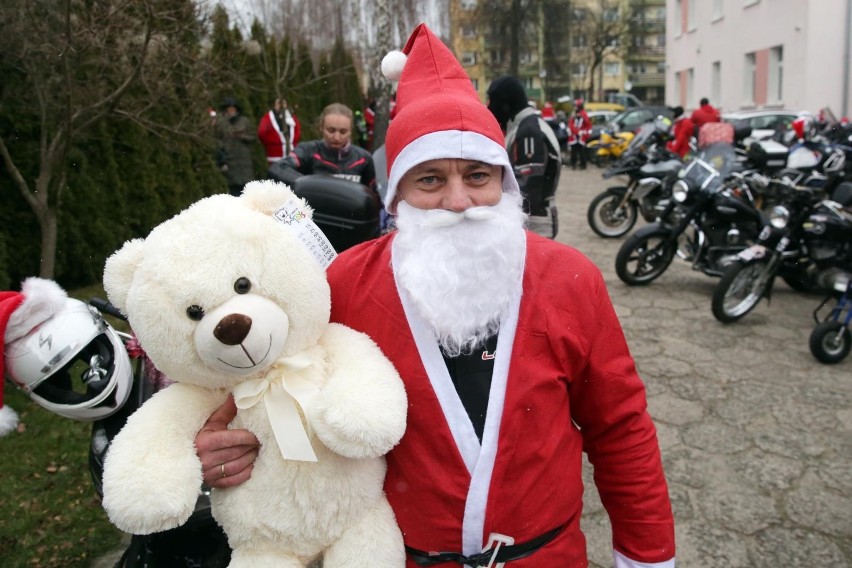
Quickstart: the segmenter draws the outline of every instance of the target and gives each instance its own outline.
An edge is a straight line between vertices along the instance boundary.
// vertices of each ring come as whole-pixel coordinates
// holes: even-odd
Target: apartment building
[[[850,72],[850,30],[852,26],[852,0],[666,0],[666,103],[690,109],[696,107],[700,98],[707,97],[724,111],[770,108],[817,111],[827,105],[838,115],[849,115],[852,111]]]
[[[606,93],[623,91],[632,84],[655,97],[662,99],[664,75],[660,67],[664,52],[665,0],[574,0],[562,4],[562,8],[540,7],[533,13],[527,12],[518,24],[521,37],[518,76],[524,82],[529,98],[540,103],[584,97],[590,100],[604,98]],[[449,0],[449,46],[466,70],[481,98],[485,100],[488,86],[495,77],[508,72],[509,64],[505,38],[493,19],[483,18],[477,8],[478,0]],[[629,33],[606,40],[614,43],[628,41],[637,44],[625,50],[635,60],[635,68],[614,50],[607,50],[600,65],[593,71],[590,63],[592,44],[600,42],[600,38],[593,37],[590,24],[594,15],[611,21],[631,16]]]

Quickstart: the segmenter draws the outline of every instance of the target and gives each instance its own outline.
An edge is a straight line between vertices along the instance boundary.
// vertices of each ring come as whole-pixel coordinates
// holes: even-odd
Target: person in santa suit
[[[584,109],[584,101],[581,99],[576,99],[574,106],[574,110],[568,122],[570,134],[568,143],[571,149],[570,159],[572,169],[576,169],[578,160],[580,169],[585,169],[587,166],[586,151],[587,151],[586,144],[590,136],[592,127],[591,121],[587,113]]]
[[[615,567],[673,567],[675,550],[673,518],[654,425],[647,411],[645,392],[599,270],[577,250],[525,230],[520,193],[497,121],[481,102],[457,59],[423,24],[415,30],[402,53],[388,54],[381,68],[390,79],[398,79],[397,112],[387,132],[388,189],[384,204],[398,218],[396,232],[344,251],[328,268],[332,294],[332,319],[369,334],[396,366],[405,384],[409,402],[407,430],[401,442],[387,456],[386,493],[404,535],[408,566],[490,566],[489,560],[512,568],[587,567],[585,539],[580,528],[583,495],[582,454],[585,450],[595,469],[595,482],[612,523]],[[231,401],[216,411],[195,439],[206,483],[215,488],[231,487],[249,478],[258,441],[247,431],[226,429],[234,411]]]
[[[273,163],[287,156],[295,146],[297,142],[295,134],[296,126],[296,121],[288,106],[287,101],[277,97],[273,104],[273,108],[261,118],[257,132],[258,137],[264,146],[268,163]]]
[[[682,106],[677,106],[672,108],[673,115],[672,136],[666,145],[668,150],[677,154],[682,158],[691,150],[690,142],[694,135],[695,129],[694,124],[690,118],[684,114],[684,110]]]

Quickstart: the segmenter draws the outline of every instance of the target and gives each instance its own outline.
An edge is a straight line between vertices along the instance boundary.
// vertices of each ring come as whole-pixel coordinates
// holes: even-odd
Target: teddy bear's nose
[[[226,345],[240,345],[251,330],[252,321],[250,317],[243,314],[231,314],[222,318],[216,326],[213,332],[214,337]]]

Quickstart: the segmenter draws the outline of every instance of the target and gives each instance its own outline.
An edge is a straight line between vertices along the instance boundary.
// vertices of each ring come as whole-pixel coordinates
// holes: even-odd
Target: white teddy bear
[[[391,363],[367,336],[342,325],[329,323],[330,292],[321,258],[330,251],[303,238],[287,224],[315,232],[307,205],[282,184],[269,181],[248,183],[242,196],[218,195],[205,198],[154,229],[147,238],[129,241],[105,262],[104,286],[110,301],[124,312],[147,355],[175,383],[158,392],[133,414],[112,443],[105,462],[103,504],[112,522],[124,531],[143,535],[179,526],[191,516],[202,484],[202,469],[193,441],[210,414],[233,392],[239,411],[231,426],[251,430],[262,443],[250,479],[236,488],[212,490],[212,515],[225,530],[233,552],[230,567],[304,567],[322,557],[325,568],[405,566],[402,536],[382,489],[386,468],[384,455],[399,441],[405,429],[407,402],[402,382]]]

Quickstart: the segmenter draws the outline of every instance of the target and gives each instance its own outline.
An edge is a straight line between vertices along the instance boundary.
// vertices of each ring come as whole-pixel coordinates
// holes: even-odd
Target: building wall
[[[696,107],[701,96],[709,97],[714,90],[712,69],[715,61],[720,64],[718,92],[720,100],[710,101],[727,111],[761,108],[785,108],[815,112],[827,105],[838,114],[851,112],[848,84],[844,101],[844,67],[850,64],[844,58],[844,45],[849,42],[847,21],[852,0],[681,0],[667,0],[666,103],[672,105],[679,104],[688,109]],[[783,51],[781,100],[774,100],[769,80],[773,79],[771,49],[779,45]],[[755,83],[751,100],[746,93],[746,56],[754,53]],[[693,69],[692,101],[686,98],[684,79]],[[721,15],[713,13],[720,4],[722,8]]]

